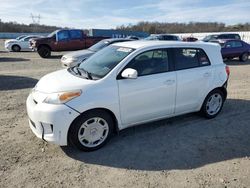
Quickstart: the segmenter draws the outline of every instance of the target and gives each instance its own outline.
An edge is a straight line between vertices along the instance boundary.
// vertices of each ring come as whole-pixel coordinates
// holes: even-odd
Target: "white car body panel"
[[[44,139],[60,145],[67,145],[67,134],[70,126],[74,119],[78,117],[80,114],[92,109],[100,108],[108,110],[113,113],[117,122],[117,126],[118,130],[142,123],[174,116],[186,113],[199,111],[205,98],[209,92],[218,87],[222,87],[228,78],[220,52],[220,46],[216,44],[184,42],[154,41],[135,41],[133,42],[127,42],[112,44],[115,46],[134,48],[135,50],[125,58],[103,78],[98,80],[89,80],[75,76],[70,73],[66,69],[49,74],[43,77],[35,87],[35,91],[30,94],[27,100],[27,110],[30,119],[38,125],[42,122],[54,125],[55,133],[44,135]],[[171,48],[180,47],[200,48],[204,50],[210,59],[211,65],[207,66],[176,71],[167,72],[139,77],[136,79],[117,79],[118,75],[129,62],[136,56],[142,52],[153,49]],[[47,95],[51,93],[64,91],[77,90],[82,90],[82,95],[64,104],[57,105],[53,104],[47,104],[43,102]],[[30,122],[30,124],[33,131],[39,138],[43,137],[41,131],[35,129]],[[37,104],[33,103],[35,99]]]

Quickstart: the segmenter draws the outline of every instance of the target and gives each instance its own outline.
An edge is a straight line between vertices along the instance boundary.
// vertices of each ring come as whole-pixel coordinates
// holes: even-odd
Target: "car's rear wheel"
[[[223,106],[225,99],[224,93],[221,90],[217,89],[209,93],[204,101],[201,109],[201,113],[207,118],[213,118],[217,116],[220,112]]]
[[[69,141],[79,149],[85,151],[91,151],[96,150],[100,148],[105,145],[110,138],[113,132],[113,128],[114,126],[113,120],[109,113],[103,110],[91,110],[81,115],[71,126],[69,132]]]
[[[20,52],[21,48],[19,45],[13,45],[12,47],[12,51],[16,52]]]
[[[38,54],[43,58],[49,58],[51,55],[51,51],[49,47],[45,46],[42,46],[38,48]]]
[[[248,58],[249,54],[245,52],[246,53],[243,53],[240,57],[240,61],[245,62],[249,59]]]

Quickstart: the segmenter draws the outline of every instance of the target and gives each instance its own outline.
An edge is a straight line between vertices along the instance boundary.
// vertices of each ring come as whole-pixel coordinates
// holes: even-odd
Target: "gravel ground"
[[[221,113],[217,118],[210,120],[203,119],[196,114],[191,114],[126,129],[116,136],[103,148],[95,152],[85,153],[69,147],[61,147],[43,142],[34,136],[28,126],[25,101],[30,90],[43,75],[61,68],[60,63],[60,53],[54,53],[52,59],[41,59],[35,52],[8,53],[3,50],[3,40],[0,40],[0,99],[1,103],[0,110],[0,187],[126,187],[214,187],[250,187],[250,75],[250,61],[241,64],[236,60],[226,63],[230,66],[231,72],[228,89],[228,99]]]

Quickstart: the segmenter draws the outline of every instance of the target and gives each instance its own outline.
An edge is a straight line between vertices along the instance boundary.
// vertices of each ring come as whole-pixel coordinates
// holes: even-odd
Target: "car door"
[[[206,54],[202,49],[186,48],[175,48],[174,51],[175,66],[177,77],[177,88],[176,99],[175,114],[179,114],[196,111],[200,105],[202,101],[206,95],[209,91],[213,76],[213,72],[211,67],[210,62]]]
[[[245,49],[241,41],[233,41],[233,44],[234,56],[237,57],[241,56],[242,53],[245,52]]]
[[[83,39],[83,34],[81,30],[71,30],[69,31],[70,35],[70,39],[69,44],[70,42],[69,46],[70,46],[72,50],[79,50],[84,48]]]
[[[132,68],[138,71],[138,75],[137,79],[124,79],[120,76],[117,81],[119,90],[120,102],[120,109],[122,124],[127,125],[138,123],[150,120],[167,116],[173,114],[174,110],[176,89],[176,73],[172,70],[168,50],[164,49],[158,49],[145,52],[138,55],[131,61],[127,65],[123,70],[127,68]]]
[[[26,37],[22,39],[19,41],[20,46],[22,50],[29,50],[29,40],[33,37]]]
[[[56,36],[55,49],[56,47],[55,51],[64,51],[71,50],[69,40],[70,42],[70,38],[69,31],[67,30],[62,30],[58,32]]]

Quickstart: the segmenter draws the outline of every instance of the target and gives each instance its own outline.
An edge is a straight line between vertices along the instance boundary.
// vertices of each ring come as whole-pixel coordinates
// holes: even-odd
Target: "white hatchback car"
[[[223,63],[219,44],[179,42],[157,41],[136,41],[132,42],[117,43],[109,46],[99,51],[88,59],[78,67],[71,68],[57,71],[49,74],[40,79],[40,80],[27,98],[27,109],[30,127],[36,136],[46,141],[61,145],[67,145],[69,141],[82,150],[87,151],[98,149],[104,145],[115,131],[123,129],[134,125],[192,112],[201,112],[208,118],[213,118],[221,111],[224,102],[227,96],[226,86],[229,75],[229,68]]]

